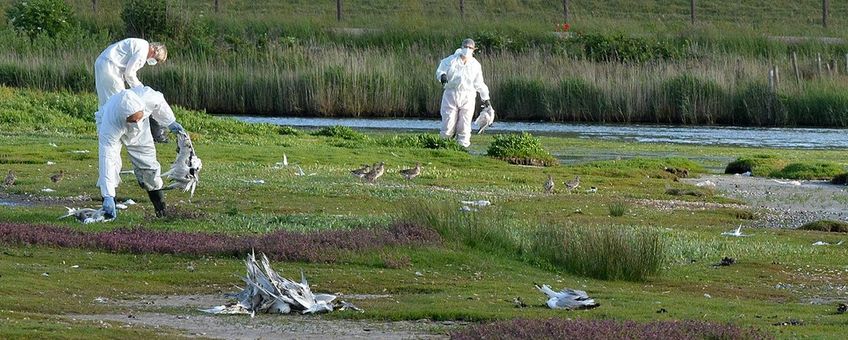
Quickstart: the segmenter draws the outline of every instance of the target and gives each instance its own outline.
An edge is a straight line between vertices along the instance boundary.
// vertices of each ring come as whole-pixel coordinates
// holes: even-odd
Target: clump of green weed
[[[614,202],[609,205],[609,212],[610,216],[615,217],[620,217],[625,215],[628,210],[628,205],[624,202]]]
[[[282,135],[286,135],[297,136],[301,134],[302,133],[298,130],[290,126],[280,126],[279,129],[279,134]]]
[[[787,161],[779,158],[775,155],[763,154],[758,154],[748,157],[740,157],[736,160],[728,164],[725,170],[725,174],[740,174],[749,172],[754,176],[766,177],[773,172],[781,169],[786,165]]]
[[[419,148],[432,149],[442,149],[458,151],[462,151],[463,149],[455,140],[442,138],[436,134],[421,134],[417,135],[397,135],[379,140],[377,144],[387,147]]]
[[[336,126],[332,126],[324,127],[312,133],[315,136],[320,136],[337,138],[346,140],[359,141],[363,141],[367,139],[367,136],[350,128],[351,127],[335,125]]]
[[[487,152],[488,156],[504,160],[513,164],[520,164],[542,166],[550,166],[557,165],[558,161],[548,151],[543,148],[539,139],[525,132],[521,134],[495,135],[493,143],[489,146]]]
[[[798,229],[803,230],[822,231],[827,232],[848,233],[848,223],[842,221],[822,220],[814,221],[803,225]]]
[[[769,177],[792,179],[812,180],[817,179],[830,179],[846,170],[838,164],[831,162],[816,162],[814,163],[793,163],[788,165],[781,170],[770,172]]]

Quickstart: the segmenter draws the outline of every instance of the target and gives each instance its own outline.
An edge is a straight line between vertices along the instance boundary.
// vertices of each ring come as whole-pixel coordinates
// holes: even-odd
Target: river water
[[[534,134],[642,142],[649,143],[672,143],[696,145],[720,145],[754,147],[816,149],[848,148],[848,130],[820,128],[751,128],[729,127],[688,127],[653,125],[602,125],[519,122],[496,122],[485,132],[494,134],[526,131]],[[356,119],[232,116],[237,120],[254,123],[266,123],[299,127],[319,127],[339,125],[362,129],[381,129],[403,131],[438,131],[440,121],[413,119]]]

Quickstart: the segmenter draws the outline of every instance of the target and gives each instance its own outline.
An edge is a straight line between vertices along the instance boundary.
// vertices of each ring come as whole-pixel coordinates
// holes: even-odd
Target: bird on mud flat
[[[548,285],[539,286],[538,284],[534,284],[537,289],[543,293],[549,298],[546,303],[547,306],[552,309],[567,309],[571,310],[576,309],[593,309],[601,305],[597,303],[592,299],[590,299],[585,291],[569,289],[564,289],[558,292],[553,291]]]
[[[580,186],[580,176],[576,176],[575,178],[564,183],[567,190],[570,192]]]
[[[16,180],[16,176],[14,170],[12,170],[10,169],[3,182],[4,186],[12,186],[14,185]]]
[[[421,164],[416,162],[416,166],[414,168],[401,170],[400,172],[401,176],[405,178],[407,180],[411,180],[415,178],[421,174]]]
[[[64,170],[60,170],[57,174],[52,174],[54,175],[50,176],[50,180],[54,183],[57,183],[63,179],[64,174]]]
[[[740,226],[732,231],[722,232],[721,235],[737,237],[741,237],[750,236],[750,235],[743,234],[741,231],[742,226]]]
[[[374,183],[378,178],[382,176],[385,172],[384,162],[380,162],[376,164],[372,167],[372,169],[362,178],[366,181],[370,183]]]
[[[549,173],[547,181],[544,183],[544,187],[545,193],[549,194],[553,193],[553,188],[554,190],[555,183],[552,177]]]
[[[363,164],[361,168],[355,169],[350,171],[350,174],[355,177],[362,179],[371,169],[371,165]]]

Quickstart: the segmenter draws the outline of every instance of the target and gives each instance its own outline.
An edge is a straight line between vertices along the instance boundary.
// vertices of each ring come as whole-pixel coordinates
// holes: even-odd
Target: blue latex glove
[[[107,219],[112,219],[117,217],[116,206],[115,202],[114,197],[110,196],[105,196],[103,199],[103,209],[105,213],[104,216]]]
[[[175,134],[178,134],[185,131],[183,127],[177,122],[175,121],[168,126],[169,130]]]

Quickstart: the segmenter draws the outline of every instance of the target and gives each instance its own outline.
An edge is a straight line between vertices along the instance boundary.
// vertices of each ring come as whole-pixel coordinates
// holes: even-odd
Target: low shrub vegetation
[[[740,174],[750,172],[752,176],[766,177],[774,172],[782,169],[788,162],[774,155],[766,154],[759,154],[751,156],[740,157],[736,160],[728,164],[725,169],[725,174]]]
[[[751,328],[745,328],[727,324],[710,323],[701,321],[656,321],[645,323],[630,321],[604,320],[576,320],[558,318],[538,320],[519,319],[472,326],[451,332],[451,338],[456,340],[485,339],[705,339],[773,339],[772,334]]]
[[[318,136],[337,138],[345,140],[354,141],[364,141],[369,138],[365,135],[356,131],[351,128],[346,126],[335,125],[321,128],[312,133],[313,135]]]
[[[835,176],[846,171],[841,165],[831,162],[816,162],[814,163],[792,163],[786,166],[782,170],[770,172],[769,177],[790,179],[807,180],[830,180]]]
[[[513,164],[520,164],[542,166],[552,166],[558,164],[558,160],[551,155],[548,151],[544,149],[539,139],[525,132],[520,134],[496,135],[493,142],[490,145],[487,151],[488,156],[504,160]]]
[[[157,231],[141,227],[131,228],[122,228],[109,231],[87,233],[67,228],[37,225],[28,225],[9,223],[0,223],[0,243],[20,245],[21,244],[60,247],[67,247],[128,253],[174,254],[195,256],[218,255],[241,257],[245,254],[254,250],[263,252],[270,258],[282,261],[337,262],[342,252],[370,250],[390,246],[414,245],[423,246],[441,244],[441,238],[433,230],[409,224],[394,224],[387,228],[376,227],[351,230],[335,230],[306,233],[279,231],[253,236],[240,236],[195,232]]]
[[[805,230],[818,231],[829,232],[844,233],[848,233],[848,223],[841,221],[823,220],[811,222],[803,225],[798,229]]]
[[[442,149],[458,151],[463,151],[463,149],[454,139],[444,139],[436,134],[419,134],[417,135],[397,135],[380,139],[377,142],[378,145],[388,147],[416,148],[435,149]]]

